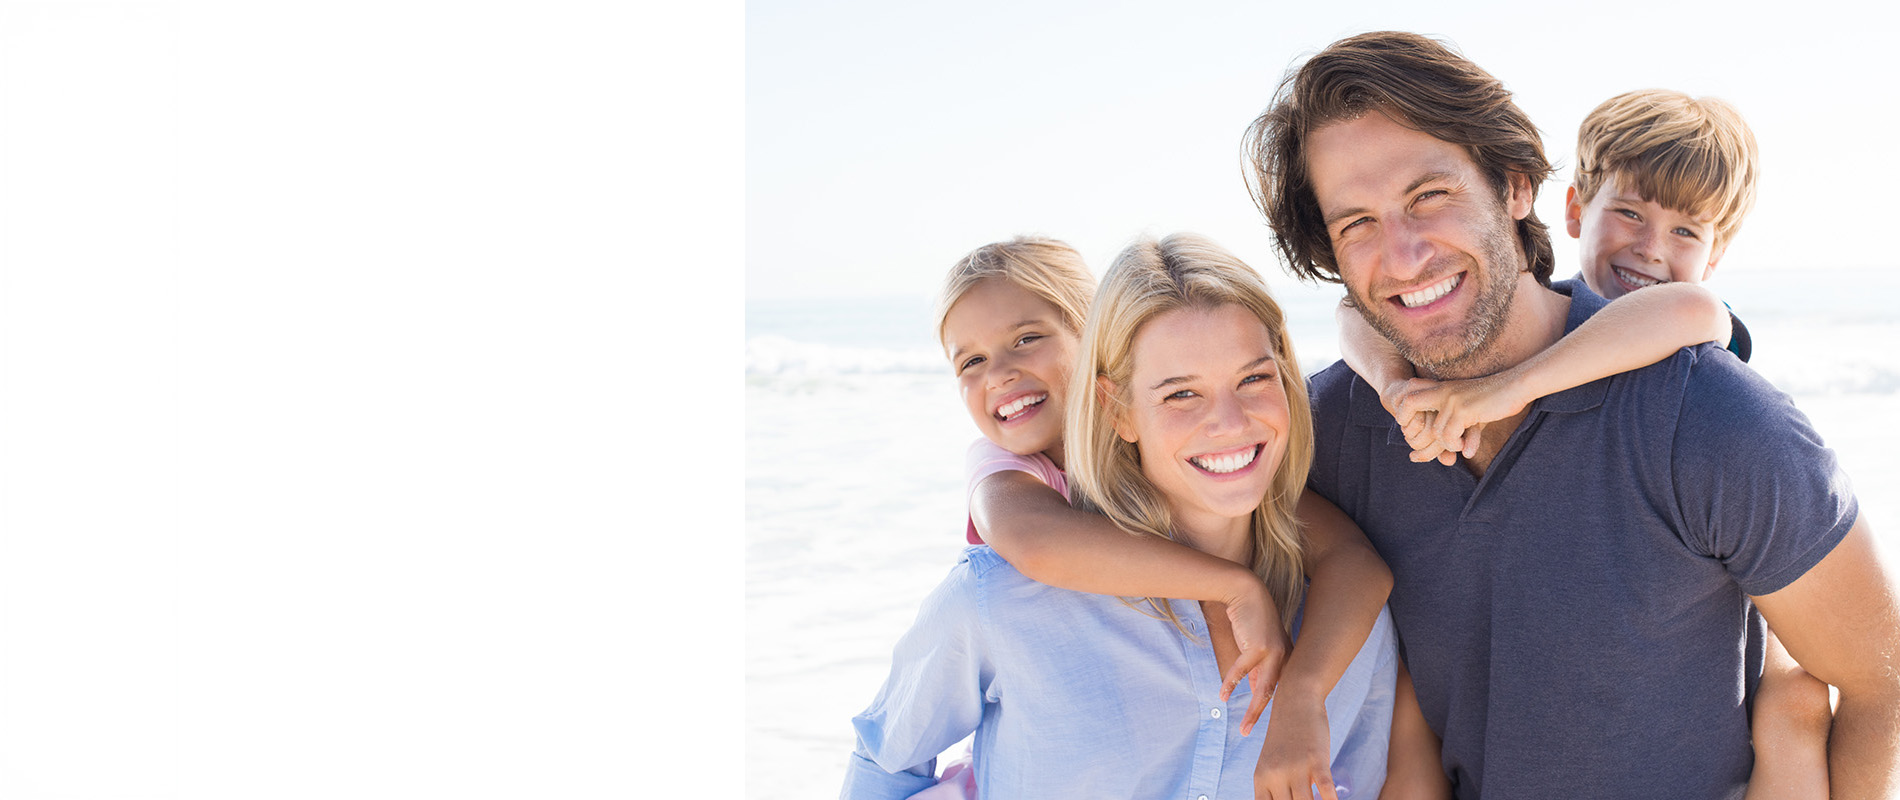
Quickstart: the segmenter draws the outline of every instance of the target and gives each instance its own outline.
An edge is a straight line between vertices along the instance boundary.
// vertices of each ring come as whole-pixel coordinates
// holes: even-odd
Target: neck
[[[1177,541],[1194,549],[1246,566],[1252,566],[1252,515],[1229,519],[1216,519],[1196,518],[1176,512],[1174,516],[1174,536]]]
[[[1519,272],[1516,278],[1515,294],[1503,326],[1482,349],[1457,364],[1435,370],[1417,366],[1420,375],[1437,380],[1455,380],[1482,377],[1500,372],[1528,360],[1553,344],[1563,336],[1569,308],[1569,298],[1545,287],[1527,272]]]

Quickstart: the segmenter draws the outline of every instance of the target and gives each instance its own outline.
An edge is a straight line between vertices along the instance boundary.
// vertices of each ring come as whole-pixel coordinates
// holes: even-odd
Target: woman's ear
[[[1138,438],[1128,425],[1122,405],[1117,398],[1117,386],[1105,376],[1098,375],[1096,379],[1096,389],[1098,403],[1110,417],[1110,421],[1120,438],[1131,444],[1138,442]]]

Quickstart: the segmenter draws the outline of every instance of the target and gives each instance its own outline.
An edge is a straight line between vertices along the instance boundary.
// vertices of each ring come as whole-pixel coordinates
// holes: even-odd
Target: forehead
[[[1185,375],[1223,374],[1241,368],[1265,355],[1275,355],[1270,334],[1258,317],[1241,305],[1229,303],[1211,307],[1193,307],[1170,310],[1152,318],[1137,331],[1131,350],[1135,383],[1142,386],[1142,376],[1161,378]]]
[[[1665,203],[1662,197],[1644,195],[1643,188],[1632,175],[1619,171],[1610,173],[1605,177],[1592,202],[1608,202],[1645,203],[1671,211],[1701,224],[1713,224],[1716,213],[1713,209],[1697,208],[1684,208]]]
[[[1359,205],[1400,194],[1421,179],[1436,174],[1467,181],[1482,177],[1466,148],[1404,126],[1381,112],[1373,111],[1354,119],[1331,123],[1308,134],[1305,147],[1308,172],[1323,215],[1329,216]]]
[[[1005,334],[1031,324],[1060,325],[1061,315],[1058,309],[1038,295],[1005,279],[992,277],[981,280],[962,295],[945,314],[942,329],[944,347],[952,354],[976,346],[985,338]]]

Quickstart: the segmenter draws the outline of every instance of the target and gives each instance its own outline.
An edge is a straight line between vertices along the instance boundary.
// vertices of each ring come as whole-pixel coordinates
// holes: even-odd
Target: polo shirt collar
[[[1394,419],[1382,404],[1377,390],[1360,378],[1354,378],[1350,394],[1350,420],[1353,425],[1389,428],[1388,442],[1404,443],[1403,435]],[[1541,398],[1532,404],[1531,410],[1558,413],[1577,413],[1600,407],[1607,395],[1610,378],[1604,378]],[[1579,278],[1554,282],[1552,289],[1571,297],[1565,328],[1566,335],[1571,332],[1606,305],[1608,301],[1596,294]]]

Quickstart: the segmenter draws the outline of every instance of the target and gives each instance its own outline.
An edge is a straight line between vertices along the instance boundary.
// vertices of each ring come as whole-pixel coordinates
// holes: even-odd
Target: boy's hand
[[[1305,800],[1314,796],[1314,787],[1318,788],[1319,797],[1337,799],[1330,767],[1329,749],[1330,735],[1323,699],[1301,696],[1291,693],[1275,704],[1254,776],[1255,798],[1297,798]]]
[[[1413,424],[1405,429],[1408,443],[1415,449],[1411,460],[1421,462],[1436,458],[1450,465],[1460,453],[1469,459],[1475,454],[1484,424],[1517,415],[1528,404],[1527,400],[1514,396],[1512,375],[1508,372],[1467,380],[1438,382],[1416,379],[1406,382],[1411,385],[1393,402],[1412,416]]]
[[[1288,636],[1279,623],[1279,610],[1263,584],[1256,578],[1240,595],[1228,598],[1223,602],[1239,654],[1224,678],[1219,699],[1226,701],[1243,676],[1248,679],[1251,693],[1249,708],[1243,717],[1240,730],[1243,736],[1249,734],[1272,696],[1291,646]]]

